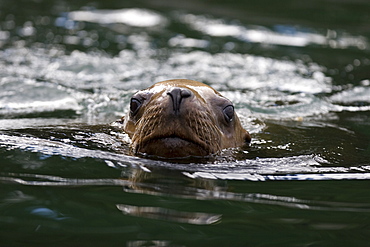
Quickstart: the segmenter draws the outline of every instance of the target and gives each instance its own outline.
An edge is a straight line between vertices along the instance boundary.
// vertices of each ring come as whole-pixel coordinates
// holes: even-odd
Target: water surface
[[[124,2],[52,1],[1,1],[0,8],[0,246],[281,246],[365,246],[369,243],[370,199],[368,187],[370,176],[370,60],[369,3],[365,1],[347,2],[313,1],[308,4],[285,2],[263,4],[256,1],[225,3],[214,1],[191,1],[184,3],[150,1]],[[129,149],[129,138],[113,122],[125,114],[130,97],[135,92],[159,81],[172,78],[185,78],[201,81],[212,86],[233,102],[244,127],[250,131],[253,139],[250,147],[225,150],[211,159],[169,162],[132,156]]]

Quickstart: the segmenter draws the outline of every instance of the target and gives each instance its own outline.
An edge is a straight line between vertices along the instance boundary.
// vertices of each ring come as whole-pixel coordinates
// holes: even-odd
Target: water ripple
[[[56,59],[53,50],[24,48],[22,49],[8,49],[0,52],[3,60],[10,64],[1,68],[0,72],[3,76],[0,82],[4,90],[0,95],[0,114],[16,114],[28,112],[40,112],[60,110],[69,110],[86,117],[91,123],[96,119],[108,119],[113,120],[123,115],[126,111],[130,95],[138,89],[150,86],[152,83],[170,78],[191,78],[208,83],[235,103],[242,116],[253,115],[262,119],[295,119],[334,112],[352,111],[350,112],[369,111],[368,98],[368,86],[364,85],[336,93],[328,98],[324,95],[333,93],[332,79],[324,74],[325,68],[314,63],[306,64],[301,61],[285,61],[250,55],[223,53],[213,54],[203,51],[194,51],[186,53],[172,52],[164,63],[159,63],[155,57],[145,52],[141,54],[128,50],[123,50],[117,57],[112,57],[102,54],[91,54],[75,51],[69,55],[61,53]],[[24,60],[20,65],[17,60]],[[15,89],[23,88],[22,92]]]
[[[120,179],[73,179],[54,176],[27,174],[7,174],[7,177],[1,176],[0,183],[16,183],[29,186],[112,186],[121,186],[126,188],[124,192],[145,194],[165,197],[169,196],[187,199],[202,200],[216,200],[246,202],[250,203],[268,205],[275,205],[290,208],[301,209],[299,210],[349,212],[366,213],[370,212],[370,203],[359,203],[311,200],[300,199],[296,197],[257,193],[238,193],[220,190],[216,187],[212,189],[206,189],[190,187],[168,185],[164,184],[141,183]],[[146,207],[123,204],[117,204],[116,207],[125,214],[141,217],[156,219],[162,219],[198,225],[217,223],[223,215],[197,212],[188,212],[180,211],[158,207]],[[284,176],[274,176],[274,180],[281,178],[285,180]],[[168,186],[171,186],[171,194],[165,192],[169,190]],[[289,174],[286,178],[290,181]],[[370,177],[368,172],[366,179]]]
[[[245,26],[233,23],[229,23],[222,19],[216,19],[211,17],[207,17],[203,15],[185,14],[180,14],[178,18],[183,22],[193,29],[214,37],[230,36],[244,42],[261,43],[265,44],[282,45],[294,47],[303,47],[311,45],[318,45],[335,49],[343,49],[351,47],[355,47],[362,50],[369,48],[369,44],[367,40],[364,36],[352,36],[348,34],[339,34],[332,30],[328,30],[327,33],[322,34],[306,28],[299,28],[287,25],[275,25],[274,30],[272,30],[262,26]]]
[[[87,157],[105,161],[106,165],[110,167],[119,169],[129,167],[135,167],[150,173],[152,169],[161,168],[184,171],[184,175],[194,179],[199,178],[230,180],[243,180],[256,181],[279,180],[327,180],[350,179],[369,179],[368,170],[366,166],[342,167],[331,167],[327,166],[328,162],[324,159],[315,155],[303,155],[280,158],[261,158],[241,160],[234,160],[231,162],[220,161],[205,163],[175,163],[156,160],[150,160],[125,154],[114,153],[110,151],[94,150],[75,146],[67,142],[54,141],[29,137],[22,137],[0,134],[0,146],[7,148],[9,150],[16,148],[24,151],[33,152],[50,156],[60,156],[78,159]],[[120,142],[120,140],[113,140],[106,139],[114,146],[114,142]],[[99,138],[98,142],[103,141]],[[357,173],[361,171],[364,173]]]

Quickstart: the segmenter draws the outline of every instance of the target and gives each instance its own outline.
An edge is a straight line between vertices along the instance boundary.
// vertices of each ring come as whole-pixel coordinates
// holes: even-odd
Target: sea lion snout
[[[173,108],[173,110],[176,115],[178,115],[180,111],[181,104],[183,100],[183,99],[191,97],[193,94],[189,89],[185,88],[177,87],[172,87],[174,88],[170,88],[170,90],[166,93],[171,97]]]

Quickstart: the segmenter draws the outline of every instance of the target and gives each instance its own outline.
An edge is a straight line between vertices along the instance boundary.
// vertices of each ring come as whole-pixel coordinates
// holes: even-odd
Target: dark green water
[[[216,1],[194,0],[182,2],[170,1],[20,1],[0,0],[0,246],[370,246],[370,1]],[[251,148],[226,150],[212,160],[175,163],[139,158],[130,155],[127,136],[111,123],[126,113],[130,95],[158,81],[173,78],[186,78],[205,82],[233,101],[244,126],[253,136]]]

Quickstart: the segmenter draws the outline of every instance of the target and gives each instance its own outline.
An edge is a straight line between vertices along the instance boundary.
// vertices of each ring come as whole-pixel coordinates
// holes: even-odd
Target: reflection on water
[[[105,24],[122,23],[126,25],[137,27],[151,27],[159,25],[164,23],[166,19],[162,16],[158,14],[148,10],[144,9],[123,9],[119,10],[103,10],[81,11],[75,11],[68,13],[68,18],[74,21],[80,21],[95,22],[103,25]],[[68,19],[64,20],[59,17],[56,21],[57,26],[62,26],[67,28],[71,24],[67,24]]]
[[[160,197],[174,197],[180,199],[210,201],[214,200],[244,202],[266,205],[275,205],[288,208],[294,208],[302,210],[321,211],[356,212],[360,213],[365,212],[370,213],[370,203],[311,200],[307,200],[292,196],[286,196],[258,193],[241,193],[229,192],[226,184],[222,185],[216,182],[214,177],[203,177],[205,180],[195,184],[195,187],[185,186],[181,185],[179,181],[185,182],[185,177],[182,178],[178,176],[176,184],[170,185],[159,182],[165,178],[162,173],[151,173],[151,174],[134,172],[135,176],[133,177],[117,179],[71,179],[52,176],[25,174],[7,174],[9,177],[0,177],[1,183],[15,183],[29,186],[74,187],[105,186],[122,186],[125,192],[143,194]],[[117,209],[126,215],[192,224],[201,225],[213,224],[221,220],[223,215],[197,212],[188,212],[159,207],[127,205],[128,204],[116,204]],[[36,208],[31,210],[32,214],[59,220],[69,218],[48,208]],[[20,203],[33,200],[34,198],[23,194],[21,191],[3,200],[3,205]],[[289,176],[270,176],[283,180],[300,180]],[[347,178],[342,174],[338,174],[337,179]],[[362,173],[363,179],[369,179],[369,172],[365,177]],[[303,176],[309,177],[306,175],[295,175],[296,177]]]
[[[332,48],[347,48],[352,46],[362,50],[369,48],[368,43],[366,38],[361,36],[356,37],[346,34],[338,35],[336,31],[330,30],[325,34],[321,34],[309,29],[300,29],[293,26],[276,25],[273,31],[261,26],[246,27],[238,24],[226,23],[221,19],[215,19],[189,14],[188,14],[178,16],[180,20],[188,25],[193,29],[215,37],[229,36],[233,37],[243,42],[261,43],[266,44],[281,45],[302,47],[312,45],[330,46]]]
[[[155,219],[174,221],[176,222],[192,224],[201,225],[206,225],[215,223],[221,220],[221,215],[215,215],[206,213],[192,212],[182,212],[174,210],[167,209],[155,207],[142,207],[120,204],[116,204],[117,208],[124,214],[140,217]]]
[[[128,247],[139,247],[150,246],[157,247],[171,246],[171,242],[170,241],[160,240],[153,240],[151,241],[129,241],[127,244]]]
[[[60,220],[64,220],[69,218],[67,217],[65,217],[61,214],[55,211],[48,208],[34,208],[36,209],[32,209],[30,212],[31,215],[36,215],[41,217],[48,218],[59,221]],[[36,230],[37,232],[37,229]]]
[[[238,180],[260,181],[273,180],[281,181],[284,180],[313,180],[317,181],[322,180],[352,180],[356,179],[365,180],[370,178],[370,173],[333,173],[311,174],[305,174],[283,175],[269,175],[265,176],[257,174],[243,173],[238,171],[237,173],[211,173],[205,172],[185,173],[183,174],[191,178],[221,179]],[[356,167],[351,169],[338,169],[334,168],[324,169],[318,169],[321,170],[327,170],[333,172],[336,170],[341,170],[342,172],[346,172],[356,170],[368,171],[369,167],[361,168]]]

